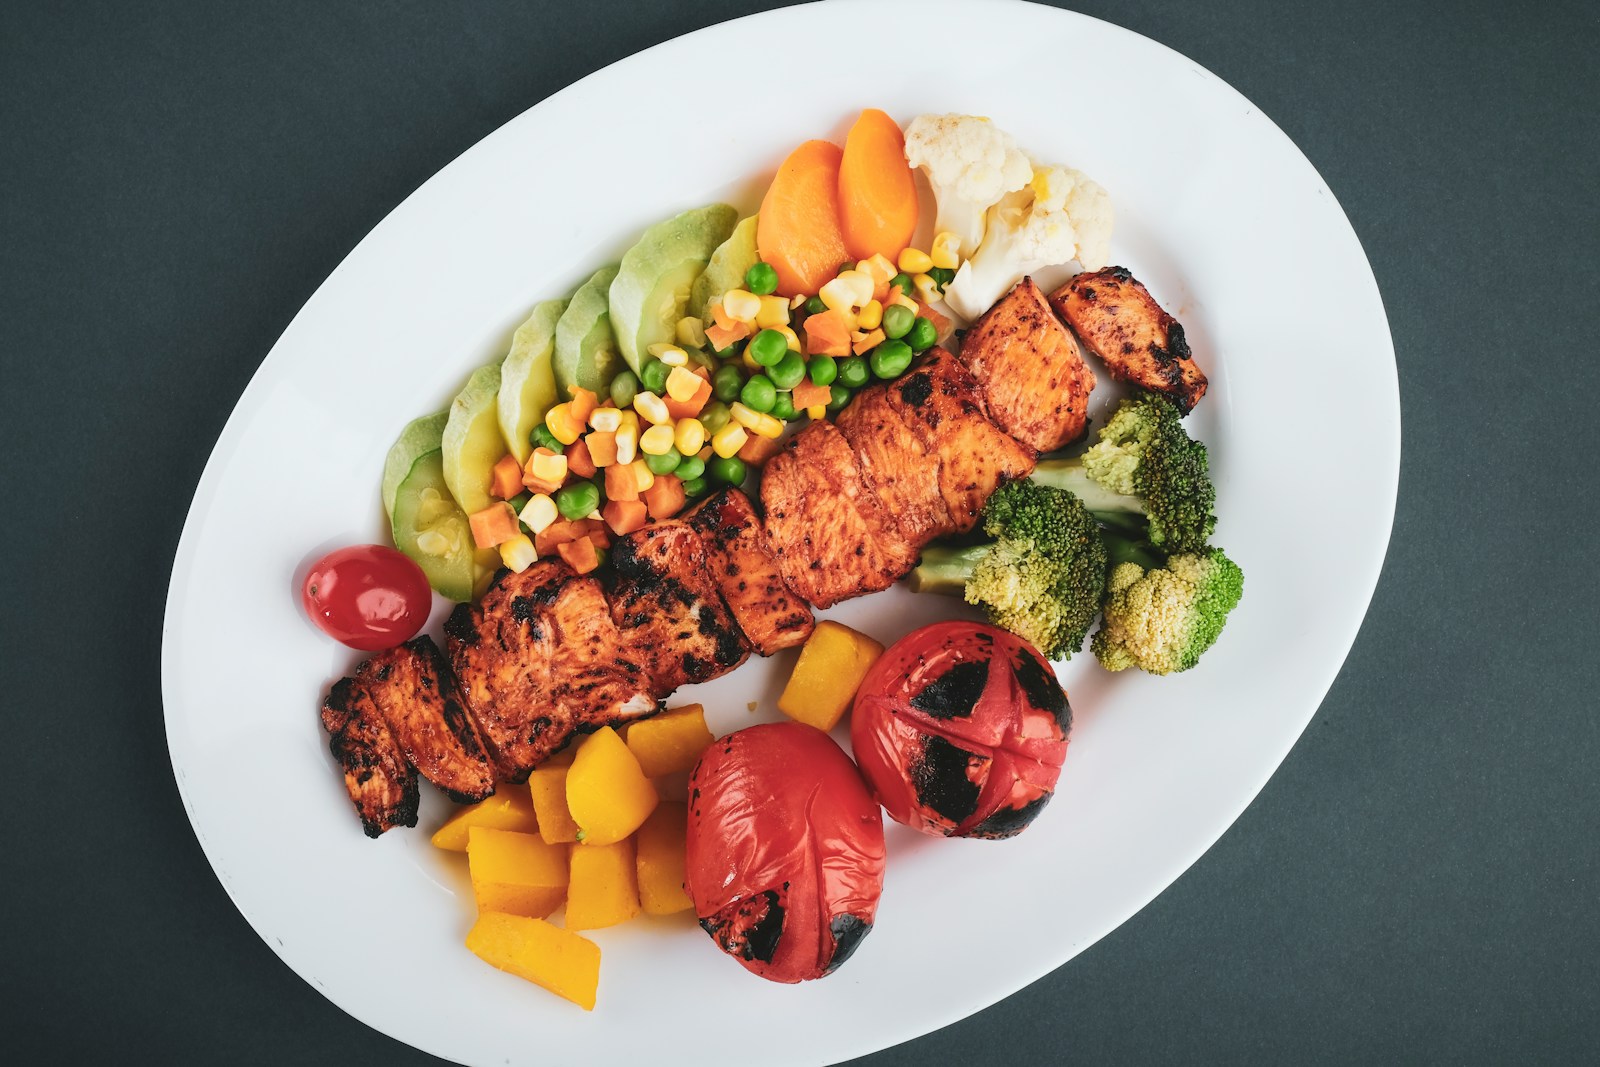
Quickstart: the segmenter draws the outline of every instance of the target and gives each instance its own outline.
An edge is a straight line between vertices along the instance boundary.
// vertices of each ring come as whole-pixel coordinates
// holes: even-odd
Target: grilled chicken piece
[[[576,734],[652,713],[659,707],[643,668],[618,634],[599,583],[593,578],[575,576],[561,560],[540,560],[520,574],[501,570],[477,605],[458,605],[446,623],[448,656],[468,710],[476,717],[501,779],[519,783],[537,765]]]
[[[408,762],[384,718],[359,679],[347,676],[333,685],[321,709],[321,722],[330,735],[330,751],[342,768],[345,786],[368,837],[376,838],[394,826],[414,827],[418,819],[419,790],[417,773]]]
[[[959,355],[979,384],[995,423],[1011,436],[1041,452],[1053,451],[1081,437],[1087,427],[1087,403],[1096,379],[1081,354],[1076,341],[1051,308],[1044,295],[1031,278],[1025,278],[973,325],[963,338]]]
[[[663,697],[682,685],[708,681],[736,668],[748,657],[749,645],[721,596],[701,537],[686,521],[658,521],[616,540],[612,552],[614,583],[611,592],[611,616],[624,644],[639,657],[654,694]]]
[[[421,775],[459,803],[479,801],[494,791],[494,776],[478,726],[464,709],[457,685],[433,639],[423,636],[374,656],[357,668],[356,677],[382,715],[405,757]]]
[[[750,499],[737,488],[726,487],[698,504],[685,518],[701,537],[712,573],[741,631],[757,653],[767,657],[782,649],[802,644],[812,631],[814,622],[810,606],[793,594],[785,584],[758,515]]]
[[[812,423],[788,441],[782,451],[769,461],[762,474],[761,491],[769,540],[788,586],[816,607],[823,608],[849,598],[885,589],[913,566],[918,553],[900,533],[872,487],[865,481],[850,446],[834,424],[821,421]]]
[[[967,532],[976,524],[990,495],[1003,480],[1027,477],[1037,464],[1034,450],[1010,437],[990,420],[974,377],[956,357],[942,349],[932,349],[899,380],[888,385],[887,394],[892,406],[928,452],[939,459],[939,488],[956,531]]]
[[[1192,359],[1183,328],[1154,301],[1147,289],[1124,268],[1115,266],[1097,272],[1080,274],[1050,296],[1051,304],[1091,351],[1103,361],[1114,380],[1133,382],[1147,389],[1168,395],[1187,414],[1207,391],[1208,380]]]
[[[904,421],[888,395],[891,386],[882,384],[863,390],[838,414],[835,425],[855,452],[862,471],[884,505],[888,515],[911,546],[919,549],[934,539],[957,528],[939,488],[940,463],[938,457],[929,455],[912,429]]]

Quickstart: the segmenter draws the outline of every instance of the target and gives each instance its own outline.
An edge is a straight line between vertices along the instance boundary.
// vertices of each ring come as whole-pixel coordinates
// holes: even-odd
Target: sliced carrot
[[[469,524],[477,548],[482,549],[491,548],[511,539],[519,533],[517,516],[509,504],[504,501],[499,501],[469,516]]]
[[[804,380],[793,388],[791,395],[792,404],[798,411],[815,405],[828,403],[831,399],[831,390],[829,386],[815,384],[809,380]]]
[[[861,260],[878,253],[894,259],[910,242],[918,222],[918,200],[913,173],[905,157],[903,135],[897,123],[880,109],[863,110],[847,136],[838,175],[840,219],[844,243],[851,257]]]
[[[642,497],[652,519],[665,519],[676,515],[683,507],[686,502],[686,495],[682,487],[682,480],[673,474],[656,476],[649,489],[645,490]]]
[[[569,471],[581,478],[593,478],[597,472],[597,468],[594,462],[586,439],[582,438],[565,449]]]
[[[857,355],[861,355],[883,342],[886,338],[884,331],[879,328],[869,332],[859,333],[853,336],[852,351]]]
[[[571,391],[573,396],[569,406],[572,416],[580,425],[584,424],[597,405],[598,399],[595,393],[581,386],[572,386]]]
[[[604,520],[613,533],[620,536],[630,533],[644,526],[649,518],[647,505],[641,501],[612,500],[608,502],[603,510]]]
[[[697,417],[712,395],[712,387],[709,381],[702,379],[701,384],[688,401],[676,401],[669,395],[663,398],[669,415],[674,420]]]
[[[591,538],[585,537],[576,540],[563,543],[557,546],[557,550],[563,560],[579,575],[590,573],[599,566],[599,558],[597,549]]]
[[[515,456],[508,453],[493,466],[491,492],[493,496],[508,500],[521,494],[523,490],[523,482],[522,469]]]
[[[608,500],[634,501],[639,499],[637,484],[631,465],[621,465],[613,463],[605,468],[605,493]]]
[[[811,140],[797,147],[779,168],[763,200],[758,219],[757,245],[760,258],[775,268],[778,278],[777,293],[786,297],[801,293],[815,293],[836,274],[839,265],[850,257],[839,227],[838,187],[842,151],[827,141]]]
[[[850,355],[851,332],[849,322],[841,311],[829,310],[808,316],[804,323],[807,353],[813,355],[819,354],[842,357]]]
[[[750,466],[760,466],[782,449],[782,443],[780,439],[766,437],[760,434],[750,433],[736,455]]]
[[[615,433],[611,431],[593,431],[584,438],[592,465],[596,468],[608,468],[616,463],[616,442]]]

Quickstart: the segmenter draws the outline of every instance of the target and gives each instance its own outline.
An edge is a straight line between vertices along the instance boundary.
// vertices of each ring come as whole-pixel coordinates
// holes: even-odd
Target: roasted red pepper
[[[852,715],[852,741],[857,761],[873,792],[893,819],[932,835],[1010,838],[1027,827],[1052,796],[1066,752],[1072,711],[1050,664],[1030,644],[1001,629],[965,621],[950,621],[916,630],[888,649],[869,670],[856,695]]]
[[[691,774],[686,878],[699,921],[720,947],[756,975],[790,984],[827,975],[848,959],[871,928],[882,886],[885,852],[881,814],[850,758],[825,733],[804,724],[789,722],[753,726],[721,738],[704,753]]]

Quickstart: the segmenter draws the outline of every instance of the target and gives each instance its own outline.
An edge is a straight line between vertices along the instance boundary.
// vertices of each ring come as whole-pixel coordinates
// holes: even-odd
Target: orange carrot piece
[[[580,575],[590,573],[599,566],[599,558],[596,546],[591,538],[585,537],[557,545],[557,551],[575,573]]]
[[[587,422],[588,417],[596,408],[598,399],[595,393],[581,386],[572,386],[571,391],[573,396],[569,406],[573,418],[581,425]]]
[[[647,505],[641,501],[612,500],[608,502],[603,510],[605,522],[612,532],[619,536],[625,535],[641,528],[647,523],[649,517]]]
[[[571,473],[585,479],[594,477],[597,472],[597,468],[591,455],[588,443],[583,437],[565,449],[568,462],[568,468]]]
[[[616,463],[616,444],[615,433],[611,431],[593,431],[584,438],[592,466],[596,468],[608,468]]]
[[[815,293],[834,276],[840,264],[850,257],[839,227],[839,179],[842,150],[827,141],[811,140],[797,147],[779,168],[763,200],[758,218],[757,243],[760,258],[775,268],[778,278],[777,294],[787,297],[800,293]]]
[[[535,535],[534,541],[537,555],[545,556],[556,550],[557,546],[584,536],[585,531],[575,523],[559,519],[544,530]]]
[[[847,136],[839,170],[839,213],[844,243],[851,257],[861,260],[878,253],[893,259],[909,244],[917,225],[919,206],[913,173],[905,158],[903,135],[897,123],[880,109],[863,110]]]
[[[669,395],[663,398],[669,415],[674,420],[697,417],[706,404],[711,398],[713,390],[709,381],[702,379],[700,386],[688,401],[676,401]]]
[[[842,357],[850,355],[850,326],[843,313],[834,309],[807,316],[804,325],[807,354]]]
[[[598,549],[606,549],[610,547],[611,541],[610,531],[604,522],[600,519],[585,518],[577,521],[575,525],[579,532],[580,536],[585,536],[592,540]]]
[[[798,410],[803,410],[809,407],[821,404],[826,405],[831,399],[831,390],[829,386],[815,384],[809,380],[804,380],[793,388],[791,395],[792,404]]]
[[[491,492],[493,496],[508,500],[521,494],[523,490],[523,480],[522,469],[515,456],[508,453],[495,464],[492,470],[492,479]]]
[[[510,505],[504,501],[499,501],[469,516],[469,523],[476,547],[483,549],[494,547],[509,540],[519,532],[518,519]]]
[[[631,465],[619,465],[615,463],[605,468],[605,495],[610,500],[634,501],[639,499],[637,482]]]
[[[869,332],[858,334],[853,340],[852,349],[855,355],[861,355],[868,351],[885,340],[886,336],[880,327]]]
[[[760,466],[782,449],[782,440],[752,433],[748,435],[744,443],[738,451],[737,456],[746,463],[752,466]]]
[[[686,503],[686,495],[682,487],[682,480],[673,474],[657,475],[651,486],[642,495],[643,502],[647,505],[650,518],[659,520],[670,518],[678,513]]]
[[[749,335],[749,328],[746,324],[735,322],[730,326],[724,326],[718,322],[714,322],[706,327],[707,338],[715,350],[721,351]]]

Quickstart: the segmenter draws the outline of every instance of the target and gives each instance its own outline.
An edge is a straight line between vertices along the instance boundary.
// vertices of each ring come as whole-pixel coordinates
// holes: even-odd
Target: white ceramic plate
[[[1314,713],[1352,643],[1380,570],[1396,497],[1400,422],[1392,347],[1377,288],[1358,242],[1329,189],[1289,140],[1238,93],[1180,54],[1097,20],[1032,5],[921,1],[811,5],[738,20],[671,41],[596,73],[527,111],[443,169],[374,229],[307,303],[261,366],[221,435],[202,478],[176,556],[163,642],[166,718],[174,771],[194,828],[221,882],[258,933],[293,969],[352,1015],[399,1040],[463,1063],[833,1062],[909,1039],[985,1007],[1059,966],[1141,908],[1203,854],[1258,792]],[[1062,671],[1078,718],[1057,798],[1025,835],[1007,843],[930,840],[891,826],[891,859],[877,928],[838,975],[796,988],[763,983],[720,954],[692,921],[641,921],[594,934],[605,950],[598,1009],[590,1015],[479,962],[461,946],[473,912],[462,861],[427,844],[447,804],[427,790],[420,828],[365,840],[342,789],[315,712],[324,688],[358,661],[303,620],[293,588],[303,565],[333,545],[383,539],[377,487],[385,451],[407,419],[442,407],[472,369],[505,353],[510,331],[535,301],[565,293],[660,217],[719,198],[752,208],[777,162],[801,139],[840,136],[861,106],[881,106],[903,121],[925,110],[989,114],[1038,157],[1075,164],[1111,190],[1119,217],[1113,250],[1182,321],[1213,386],[1190,425],[1210,445],[1222,517],[1216,538],[1247,571],[1246,598],[1199,669],[1169,679],[1103,673],[1085,653]],[[703,699],[722,732],[767,717],[793,654],[751,664],[683,699]],[[888,641],[960,606],[896,589],[827,612]],[[803,90],[708,94],[701,73],[777,49],[807,56]],[[866,64],[840,41],[898,41],[900,61]],[[251,622],[211,626],[219,596]]]

